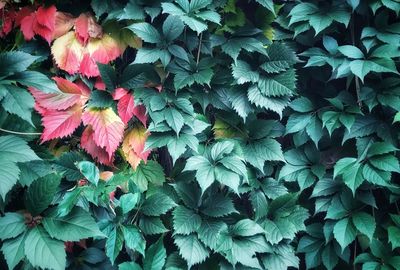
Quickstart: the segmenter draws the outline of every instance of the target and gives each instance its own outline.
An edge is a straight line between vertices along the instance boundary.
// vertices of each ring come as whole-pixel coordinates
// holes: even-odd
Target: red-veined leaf
[[[81,104],[77,104],[67,110],[60,111],[54,110],[47,110],[43,113],[42,124],[44,128],[41,138],[42,142],[57,138],[62,138],[71,135],[81,123],[82,112],[82,108]]]
[[[84,113],[82,117],[83,123],[86,125],[91,125],[94,132],[93,137],[96,144],[100,147],[105,148],[108,154],[110,159],[122,140],[123,136],[124,128],[124,124],[121,119],[117,116],[111,108],[103,109],[99,110],[99,109],[88,108]]]
[[[86,127],[86,128],[82,134],[81,139],[81,147],[89,154],[98,162],[103,164],[111,166],[113,161],[113,157],[109,158],[107,151],[103,148],[98,146],[94,141],[94,132],[91,126]]]
[[[37,89],[32,87],[28,88],[34,97],[37,103],[42,107],[46,109],[57,110],[64,110],[78,103],[82,104],[86,103],[88,97],[88,93],[80,86],[74,83],[63,78],[57,77],[52,77],[56,81],[58,88],[62,91],[58,93],[52,93],[48,94],[44,93]]]

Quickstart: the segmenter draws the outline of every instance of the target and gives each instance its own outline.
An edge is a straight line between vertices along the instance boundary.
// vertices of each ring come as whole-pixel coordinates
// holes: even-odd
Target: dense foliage
[[[400,270],[400,198],[398,149],[400,113],[400,75],[398,71],[400,56],[400,3],[395,0],[274,1],[270,0],[93,0],[1,1],[0,106],[0,269],[145,269],[329,269]]]

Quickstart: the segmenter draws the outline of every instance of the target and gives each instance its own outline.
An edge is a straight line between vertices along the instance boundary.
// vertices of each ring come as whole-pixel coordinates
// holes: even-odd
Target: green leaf
[[[394,249],[398,247],[400,247],[400,229],[397,227],[393,226],[389,226],[387,230],[388,232],[389,243],[391,243],[392,247],[392,249]]]
[[[199,20],[192,17],[186,16],[181,16],[180,18],[183,22],[186,25],[191,29],[199,34],[204,31],[207,30],[207,24],[204,22]]]
[[[356,229],[367,236],[371,240],[372,240],[375,230],[376,227],[375,220],[372,216],[364,212],[358,212],[354,214],[353,213],[352,218],[353,224],[355,225]]]
[[[52,202],[57,190],[59,184],[61,180],[61,176],[54,174],[50,174],[34,181],[29,187],[25,195],[25,204],[30,213],[34,216],[38,215],[46,209],[50,204]]]
[[[110,260],[113,265],[115,261],[115,260],[123,247],[124,237],[123,233],[120,227],[114,227],[108,235],[105,246],[105,251],[107,256]]]
[[[83,176],[79,170],[76,166],[75,163],[83,160],[82,156],[76,152],[65,152],[56,160],[54,165],[58,172],[62,173],[67,179],[69,181],[75,181],[80,180]]]
[[[90,214],[79,207],[75,207],[68,215],[62,217],[58,216],[56,211],[53,211],[42,220],[44,227],[51,237],[64,241],[78,241],[82,239],[93,237],[106,237],[99,229],[95,221]]]
[[[286,127],[286,134],[288,134],[298,132],[304,129],[309,123],[311,119],[312,115],[310,114],[292,114],[289,118]]]
[[[211,156],[212,160],[216,161],[222,158],[226,155],[230,154],[233,150],[235,145],[234,142],[225,140],[225,141],[218,142],[213,145],[211,149]]]
[[[155,162],[156,161],[149,160],[146,164],[142,163],[139,164],[135,171],[133,171],[131,178],[134,183],[143,191],[147,190],[149,182],[155,185],[161,186],[164,181],[165,183],[165,176],[162,168],[159,163]]]
[[[309,24],[313,27],[315,31],[315,35],[316,35],[325,29],[332,24],[333,20],[334,19],[329,16],[328,16],[325,14],[313,14],[309,19]]]
[[[16,86],[12,85],[5,85],[4,87],[8,90],[7,93],[1,102],[4,109],[8,112],[16,115],[20,117],[29,123],[33,126],[33,121],[32,123],[31,115],[34,105],[34,100],[32,96],[25,90]]]
[[[387,154],[391,152],[397,151],[398,149],[388,142],[376,142],[372,144],[368,150],[368,155],[369,157],[379,155]]]
[[[257,0],[257,2],[266,8],[270,11],[275,15],[275,12],[273,0]]]
[[[172,41],[179,37],[183,32],[184,28],[184,25],[180,19],[176,16],[169,15],[165,20],[163,24],[163,33],[165,37],[166,37],[168,41]]]
[[[162,193],[156,193],[146,198],[146,199],[142,205],[141,209],[142,213],[148,216],[158,216],[166,213],[177,205],[170,197]]]
[[[213,217],[222,217],[233,213],[237,213],[237,212],[231,199],[220,194],[216,194],[218,195],[213,195],[212,198],[211,198],[203,203],[201,211],[204,214]]]
[[[142,39],[146,42],[153,43],[158,43],[162,40],[160,35],[158,31],[151,24],[144,22],[140,22],[142,23],[136,23],[132,24],[126,27],[133,32]]]
[[[187,236],[175,235],[174,238],[174,242],[177,246],[179,250],[179,253],[187,262],[190,269],[192,266],[202,262],[209,256],[209,252],[207,248],[199,241],[196,235],[192,234]]]
[[[344,55],[349,58],[356,59],[360,59],[364,58],[364,55],[362,51],[358,48],[354,46],[350,45],[344,45],[338,47],[338,51]]]
[[[368,73],[372,72],[383,73],[393,73],[398,74],[398,72],[394,63],[391,59],[380,59],[376,60],[355,60],[350,63],[350,69],[354,75],[355,74],[358,77],[364,82],[364,78]]]
[[[174,234],[181,234],[188,235],[191,233],[195,232],[200,228],[201,222],[201,217],[193,211],[183,206],[179,206],[174,209],[173,214],[173,222]]]
[[[39,58],[38,56],[34,56],[24,52],[18,51],[11,51],[9,52],[1,53],[0,56],[0,76],[7,76],[17,72],[20,72],[24,71]]]
[[[122,228],[126,245],[127,246],[131,249],[137,251],[144,256],[145,256],[146,241],[141,233],[136,226],[132,225],[127,225],[129,226],[123,226]]]
[[[295,111],[297,112],[304,113],[311,112],[314,108],[313,104],[312,103],[308,98],[304,97],[300,97],[292,101],[291,102],[289,106]]]
[[[264,165],[266,161],[285,161],[282,151],[281,146],[277,141],[273,139],[266,138],[259,140],[250,142],[246,145],[242,145],[243,153],[244,157],[247,162],[261,171],[263,171]]]
[[[7,212],[3,217],[0,217],[0,239],[4,240],[7,239],[16,237],[21,234],[27,230],[27,226],[25,224],[25,219],[23,215],[16,213],[11,212]]]
[[[160,237],[158,241],[149,247],[146,251],[145,258],[143,264],[143,269],[146,270],[161,270],[163,267],[165,263],[166,257],[166,249],[164,248],[163,241],[163,237]]]
[[[263,46],[262,42],[254,38],[248,37],[239,38],[234,38],[230,39],[220,47],[222,48],[224,53],[228,54],[236,62],[241,50],[245,50],[249,52],[253,52],[256,51],[260,53],[265,54],[266,52]],[[285,62],[275,62],[273,63],[269,63],[268,65],[264,66],[266,70],[267,68],[269,71],[272,65],[275,69],[281,67],[286,67]]]
[[[214,250],[217,250],[218,246],[218,244],[222,241],[223,236],[223,232],[228,230],[228,226],[223,222],[218,220],[213,220],[203,219],[201,225],[201,226],[198,231],[199,239],[208,247]]]
[[[147,217],[145,216],[140,219],[139,224],[140,227],[143,232],[148,235],[160,234],[163,233],[168,232],[168,229],[165,227],[160,218],[156,217]]]
[[[59,93],[60,91],[54,81],[49,79],[47,76],[39,72],[35,71],[23,71],[25,72],[20,72],[13,75],[7,78],[7,79],[16,81],[17,82],[28,87],[33,87],[38,90],[44,93]]]
[[[3,253],[6,260],[8,266],[10,270],[14,269],[17,265],[24,257],[24,251],[25,241],[27,234],[25,233],[15,238],[4,241],[1,249]]]
[[[26,256],[29,262],[35,267],[45,268],[57,270],[64,270],[66,267],[66,254],[63,242],[51,238],[43,228],[39,226],[36,226],[29,231],[25,241],[25,245],[24,250]]]
[[[196,170],[196,179],[200,186],[202,190],[202,193],[213,183],[215,179],[214,172],[214,168],[211,164],[205,157],[199,156],[193,156],[188,159],[184,170]]]
[[[100,73],[101,78],[105,85],[107,90],[111,92],[112,91],[114,91],[117,80],[117,76],[115,71],[110,65],[99,63],[97,63],[98,68]]]
[[[391,155],[381,155],[383,156],[378,156],[370,158],[369,161],[375,168],[385,171],[396,172],[400,172],[400,167],[398,159],[395,156]]]
[[[88,181],[96,185],[97,186],[99,180],[100,174],[99,170],[94,163],[87,161],[82,161],[78,163],[77,166],[82,174],[83,174]]]
[[[390,181],[391,176],[390,172],[385,171],[381,171],[373,168],[373,167],[368,164],[365,164],[363,167],[363,175],[366,180],[371,183],[382,186],[388,186]]]
[[[126,214],[133,209],[134,209],[138,202],[140,197],[139,194],[140,193],[129,193],[121,196],[119,200],[120,202],[120,207],[121,207],[124,214]]]
[[[321,255],[322,257],[322,261],[325,267],[329,270],[333,270],[336,266],[337,265],[339,260],[333,245],[327,245],[324,249]]]
[[[20,171],[16,163],[5,160],[3,160],[0,156],[0,161],[2,162],[2,166],[0,168],[0,194],[3,199],[5,198],[7,194],[17,182],[17,181],[19,177]]]
[[[118,265],[118,270],[142,270],[142,269],[139,264],[138,264],[134,262],[125,262]]]
[[[239,194],[239,186],[241,181],[239,175],[235,173],[220,166],[216,166],[214,171],[215,175],[215,179],[222,184],[227,186],[231,188],[236,194]]]
[[[168,108],[163,111],[164,117],[167,123],[178,135],[184,124],[184,119],[181,113],[177,110],[173,108]]]
[[[243,219],[239,221],[231,228],[231,230],[232,234],[240,236],[245,236],[243,237],[252,236],[258,234],[264,234],[265,232],[264,230],[259,224],[252,220],[248,219]]]
[[[340,245],[343,251],[350,243],[354,241],[357,234],[354,226],[350,220],[349,218],[344,218],[336,223],[333,230],[333,233],[336,239]]]

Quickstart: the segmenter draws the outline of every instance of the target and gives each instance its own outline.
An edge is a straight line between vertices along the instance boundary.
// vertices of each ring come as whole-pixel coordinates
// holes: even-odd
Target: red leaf
[[[101,26],[96,23],[94,17],[85,13],[83,13],[76,19],[75,24],[75,30],[78,40],[84,45],[86,45],[90,37],[91,38],[101,38],[102,36],[102,30]]]
[[[117,109],[118,107],[118,113],[125,125],[126,124],[127,124],[134,114],[135,105],[134,104],[134,96],[128,93],[121,97],[119,101],[118,102]]]
[[[88,29],[88,19],[86,14],[83,13],[76,19],[75,24],[75,31],[77,39],[82,43],[80,44],[86,45],[87,42],[89,38]]]
[[[34,13],[32,13],[28,16],[24,17],[21,21],[21,30],[26,40],[31,40],[35,34],[42,36],[49,44],[52,39],[56,21],[56,10],[55,6],[51,6],[47,8],[41,7],[37,8],[39,9]]]
[[[21,21],[21,30],[23,34],[25,40],[29,41],[30,40],[34,37],[35,33],[34,34],[33,26],[36,22],[36,17],[34,13],[31,14],[31,15],[24,17]]]
[[[71,135],[80,124],[82,115],[82,109],[80,104],[77,104],[67,110],[60,111],[54,110],[46,110],[43,115],[42,122],[44,129],[41,138],[42,142],[44,142],[56,138],[62,138]]]
[[[81,147],[89,154],[98,162],[102,164],[111,166],[112,164],[113,158],[110,159],[105,149],[100,147],[94,143],[94,132],[91,126],[86,127],[86,128],[82,134],[81,139]]]
[[[102,80],[100,76],[98,77],[97,77],[95,82],[94,87],[99,90],[106,90],[106,88],[105,84]]]
[[[14,10],[9,10],[11,11],[2,11],[4,14],[2,20],[2,26],[0,32],[0,37],[3,37],[10,33],[13,28],[13,25],[15,20],[16,14]]]
[[[16,16],[15,23],[16,26],[20,26],[22,21],[25,17],[30,16],[32,12],[34,12],[31,7],[22,7],[18,12]]]
[[[45,8],[47,7],[39,7],[37,11],[36,10],[36,15],[37,23],[43,27],[46,28],[52,32],[54,31],[56,19],[56,8],[53,4],[52,6]]]
[[[50,29],[36,22],[38,17],[36,17],[36,19],[33,23],[33,30],[35,34],[37,34],[42,37],[50,44],[52,40],[54,29]]]
[[[93,129],[94,133],[93,135],[94,141],[99,147],[104,148],[108,154],[110,159],[122,140],[123,136],[124,129],[124,125],[120,118],[117,116],[111,108],[104,109],[100,110],[88,108],[84,113],[82,117],[83,123],[86,125],[91,125]]]
[[[132,117],[135,116],[142,122],[145,127],[146,127],[147,117],[146,113],[146,109],[143,105],[139,105],[135,106],[134,101],[134,96],[127,91],[126,89],[122,88],[116,88],[113,94],[114,101],[115,100],[119,100],[117,107],[118,111],[118,113],[125,125],[126,124],[127,124]]]
[[[36,101],[39,105],[45,109],[56,110],[65,110],[78,103],[81,104],[85,104],[88,98],[88,93],[83,92],[86,91],[76,84],[72,82],[62,78],[58,77],[52,77],[56,81],[58,88],[62,91],[58,93],[52,93],[48,94],[44,93],[37,89],[32,87],[28,88],[34,97]]]
[[[138,105],[134,108],[133,113],[134,116],[139,119],[144,126],[147,127],[147,116],[146,112],[147,112],[145,107],[144,106],[140,104],[141,105]]]
[[[138,165],[142,159],[145,162],[147,162],[147,159],[150,153],[150,150],[146,151],[142,151],[144,150],[145,143],[149,134],[147,130],[142,126],[137,126],[130,130],[127,135],[126,135],[122,144],[122,150],[126,159],[135,170]]]

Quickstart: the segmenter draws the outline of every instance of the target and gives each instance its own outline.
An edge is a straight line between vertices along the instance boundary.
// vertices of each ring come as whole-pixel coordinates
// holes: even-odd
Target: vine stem
[[[202,34],[204,33],[200,33],[199,42],[198,50],[197,53],[196,64],[198,64],[200,59],[200,55],[202,43]]]
[[[21,132],[13,131],[1,128],[0,127],[0,131],[7,133],[18,135],[22,135],[33,136],[40,135],[43,133],[31,133]]]
[[[355,80],[355,86],[356,90],[357,100],[358,105],[360,108],[361,110],[362,105],[360,95],[361,97],[360,90],[360,83],[359,78],[355,75],[354,74]],[[355,19],[354,15],[355,17],[354,13],[352,16],[351,27],[351,38],[353,46],[355,46],[355,29],[354,23]]]
[[[357,241],[355,241],[354,243],[354,247],[353,262],[353,269],[356,270],[356,264],[355,262],[357,250]]]

